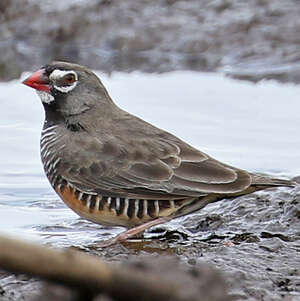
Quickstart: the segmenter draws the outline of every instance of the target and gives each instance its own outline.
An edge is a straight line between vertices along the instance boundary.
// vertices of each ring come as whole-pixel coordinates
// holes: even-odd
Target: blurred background
[[[105,72],[138,70],[146,72],[163,72],[175,70],[222,71],[232,76],[255,81],[265,78],[271,78],[283,81],[300,82],[300,53],[299,49],[300,13],[300,5],[298,0],[251,0],[247,1],[233,0],[207,0],[197,1],[175,0],[138,1],[124,0],[76,0],[72,1],[48,0],[0,0],[0,80],[7,80],[19,77],[23,70],[32,70],[54,59],[62,59],[77,62]]]

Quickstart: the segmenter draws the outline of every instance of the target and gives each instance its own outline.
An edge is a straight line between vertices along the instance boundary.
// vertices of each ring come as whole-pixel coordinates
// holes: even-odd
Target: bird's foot
[[[167,217],[160,217],[158,218],[150,221],[143,224],[130,229],[126,231],[121,233],[115,237],[111,239],[98,243],[97,246],[102,248],[107,247],[113,245],[117,243],[121,243],[134,236],[136,236],[142,233],[147,229],[153,226],[161,224],[171,220],[171,218]]]

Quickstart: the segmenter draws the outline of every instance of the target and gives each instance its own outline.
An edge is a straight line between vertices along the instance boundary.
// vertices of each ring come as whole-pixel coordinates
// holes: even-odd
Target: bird
[[[130,237],[139,235],[149,228],[176,218],[196,212],[211,203],[234,198],[272,187],[286,186],[291,187],[295,186],[293,181],[274,178],[253,173],[222,163],[173,135],[127,112],[116,105],[99,78],[87,67],[68,62],[54,61],[42,67],[24,80],[23,84],[33,88],[38,92],[45,111],[45,119],[41,135],[40,146],[41,158],[45,173],[52,187],[68,207],[87,220],[102,225],[126,227],[126,231],[113,238],[103,242],[103,247],[124,241]]]

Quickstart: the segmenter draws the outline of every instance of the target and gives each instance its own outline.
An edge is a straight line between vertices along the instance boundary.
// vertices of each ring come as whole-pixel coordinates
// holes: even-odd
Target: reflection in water
[[[300,127],[299,115],[300,105],[299,101],[300,87],[288,84],[283,85],[273,82],[263,82],[257,85],[225,78],[219,75],[190,72],[173,72],[168,74],[154,75],[136,73],[130,74],[115,73],[111,78],[101,76],[113,99],[123,108],[162,128],[167,130],[218,159],[233,165],[252,171],[270,173],[277,176],[295,176],[300,173],[299,160],[300,139],[297,132]],[[107,229],[80,219],[60,201],[50,187],[43,173],[39,152],[39,137],[44,115],[38,96],[17,81],[0,84],[0,133],[2,146],[0,150],[0,228],[2,232],[24,235],[44,240],[54,245],[82,245],[100,240],[105,236],[114,236],[121,228]]]

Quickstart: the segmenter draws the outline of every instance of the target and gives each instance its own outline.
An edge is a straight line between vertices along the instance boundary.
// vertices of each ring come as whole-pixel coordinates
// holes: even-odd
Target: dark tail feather
[[[300,185],[295,182],[290,180],[271,178],[266,176],[255,174],[251,174],[252,180],[252,185],[265,186],[274,187],[279,186],[294,187],[298,185]]]

